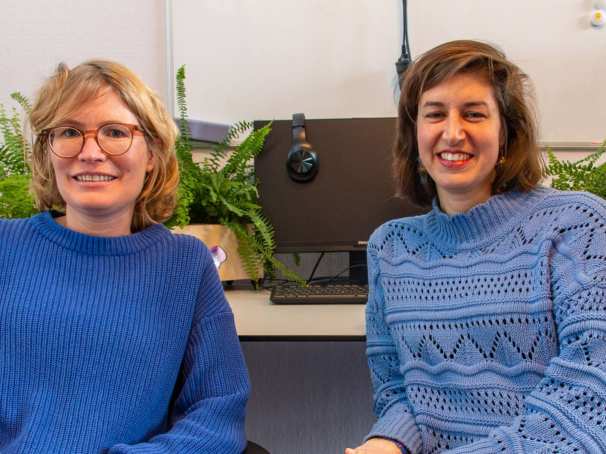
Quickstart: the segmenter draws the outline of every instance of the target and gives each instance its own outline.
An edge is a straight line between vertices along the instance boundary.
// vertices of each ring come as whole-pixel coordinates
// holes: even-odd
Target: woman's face
[[[51,160],[54,170],[59,191],[66,204],[66,218],[68,226],[86,220],[90,225],[91,221],[108,223],[115,222],[130,229],[136,201],[143,187],[145,176],[153,167],[154,160],[143,135],[135,133],[130,147],[126,153],[118,156],[107,155],[99,147],[93,134],[86,136],[81,152],[73,158],[61,158],[51,152]],[[109,88],[101,91],[99,96],[85,103],[61,124],[75,127],[84,131],[93,129],[110,122],[139,125],[137,117],[131,112],[115,91]]]
[[[499,156],[501,129],[500,112],[491,86],[484,78],[476,74],[459,74],[424,92],[419,103],[417,122],[417,137],[420,161],[435,183],[440,204],[443,210],[450,214],[465,211],[479,203],[486,201],[491,195],[491,188],[495,173],[494,170]]]

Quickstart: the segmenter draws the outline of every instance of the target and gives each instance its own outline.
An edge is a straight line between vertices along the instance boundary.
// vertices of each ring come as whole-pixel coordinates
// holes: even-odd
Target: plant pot
[[[238,242],[236,237],[232,230],[223,225],[217,224],[192,224],[181,228],[176,227],[171,230],[176,233],[182,233],[194,236],[204,242],[213,255],[213,256],[221,281],[230,281],[235,280],[250,279],[243,266],[238,250]],[[259,269],[259,276],[263,277],[263,270]]]

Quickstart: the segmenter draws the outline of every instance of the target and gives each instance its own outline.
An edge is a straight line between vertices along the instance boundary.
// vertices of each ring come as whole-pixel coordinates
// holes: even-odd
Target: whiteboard
[[[402,0],[173,0],[169,4],[172,27],[168,63],[176,67],[186,64],[188,97],[191,118],[210,122],[227,123],[245,119],[286,119],[296,112],[304,112],[308,118],[396,117],[398,89],[394,63],[399,56],[402,38]],[[413,58],[437,44],[454,39],[478,39],[497,45],[530,76],[535,85],[542,141],[549,143],[596,142],[606,139],[606,28],[598,29],[589,26],[594,0],[408,0],[409,41]]]

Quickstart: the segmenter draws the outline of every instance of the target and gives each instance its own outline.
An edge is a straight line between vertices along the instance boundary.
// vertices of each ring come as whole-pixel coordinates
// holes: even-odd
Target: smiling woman
[[[346,454],[467,453],[606,452],[606,420],[599,407],[606,394],[606,256],[606,207],[603,200],[586,193],[562,192],[538,186],[543,174],[526,76],[495,47],[477,41],[453,41],[430,50],[411,65],[404,77],[399,107],[398,138],[394,150],[394,170],[401,193],[417,203],[432,206],[426,215],[389,221],[374,232],[368,244],[369,297],[366,309],[367,354],[374,388],[374,409],[378,418],[361,447],[345,450]]]
[[[189,236],[173,234],[161,224],[173,211],[178,180],[177,162],[174,149],[176,126],[154,93],[128,69],[114,62],[95,60],[70,69],[64,65],[43,85],[29,117],[36,137],[32,159],[33,190],[42,213],[28,219],[0,220],[0,357],[5,365],[0,372],[0,450],[13,452],[192,453],[241,453],[245,447],[244,416],[250,384],[230,311],[210,253],[201,242]]]
[[[61,64],[57,72],[42,89],[31,115],[32,130],[39,133],[33,149],[33,187],[41,209],[58,209],[65,212],[66,218],[60,218],[58,222],[79,222],[85,230],[90,223],[93,229],[99,220],[105,221],[100,225],[113,226],[114,232],[104,232],[112,236],[137,231],[153,223],[166,220],[172,213],[178,181],[177,163],[173,147],[177,128],[158,99],[137,77],[124,67],[110,62],[93,61],[70,70]],[[95,185],[76,184],[75,173],[84,174],[88,173],[110,176],[113,181]],[[121,148],[114,150],[107,137],[109,133],[115,137],[117,133],[124,136]],[[82,197],[98,201],[97,211],[92,205],[80,206],[77,201]],[[112,207],[111,198],[121,198],[122,202]],[[76,206],[67,202],[74,195]],[[118,128],[107,128],[113,123],[118,123]],[[91,129],[96,131],[91,140]],[[70,148],[66,149],[69,135]]]
[[[131,233],[131,226],[137,199],[142,190],[146,175],[154,169],[154,158],[138,125],[127,125],[137,121],[136,117],[127,107],[114,90],[107,88],[62,121],[63,125],[45,130],[49,147],[52,152],[51,159],[58,190],[65,202],[65,216],[58,217],[57,221],[69,228],[84,233],[95,233],[94,226],[101,224],[105,225],[104,236],[117,236]],[[83,130],[65,125],[79,125]]]

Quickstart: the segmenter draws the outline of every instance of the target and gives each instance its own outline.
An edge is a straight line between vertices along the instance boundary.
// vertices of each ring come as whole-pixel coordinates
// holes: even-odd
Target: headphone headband
[[[305,116],[302,112],[293,114],[292,127],[292,139],[293,143],[302,143],[306,141],[305,122]]]
[[[304,127],[305,125],[305,114],[303,113],[294,113],[292,117],[293,119],[292,126],[293,128],[298,127]]]

